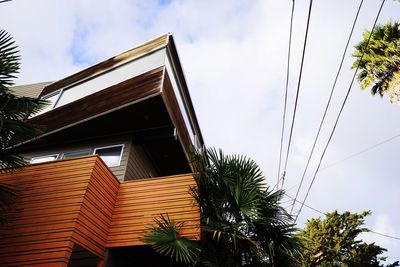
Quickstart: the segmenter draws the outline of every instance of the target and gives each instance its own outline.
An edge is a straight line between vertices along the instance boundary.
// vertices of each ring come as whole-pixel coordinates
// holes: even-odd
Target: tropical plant
[[[39,134],[39,129],[25,121],[28,117],[38,112],[44,107],[47,102],[42,100],[26,97],[18,97],[13,94],[10,86],[14,85],[14,79],[15,79],[20,67],[18,51],[12,38],[8,33],[3,30],[0,33],[0,173],[12,171],[17,168],[22,167],[26,164],[22,157],[15,152],[15,145],[35,137]],[[15,191],[8,185],[0,184],[0,220],[4,222],[4,210],[7,209],[10,203],[15,196]]]
[[[370,215],[370,212],[355,213],[345,212],[341,214],[336,211],[330,213],[326,213],[324,219],[319,218],[315,218],[308,220],[304,229],[299,232],[298,237],[302,244],[303,250],[301,261],[301,266],[340,266],[381,267],[379,255],[387,250],[373,243],[369,244],[357,239],[358,235],[364,232],[368,232],[367,228],[362,227],[366,216]],[[399,266],[397,262],[387,266]]]
[[[197,250],[193,250],[197,256],[190,262],[196,266],[290,266],[293,261],[293,253],[297,251],[297,241],[293,236],[295,230],[291,216],[278,204],[283,196],[283,191],[272,192],[265,184],[265,180],[259,167],[254,161],[243,156],[233,155],[224,155],[221,150],[207,149],[203,154],[195,153],[193,166],[196,170],[195,179],[198,187],[192,189],[193,195],[199,205],[201,214],[201,239],[197,245]],[[152,239],[154,249],[159,246],[162,240]],[[158,225],[158,230],[164,228]],[[153,233],[158,232],[154,228]],[[164,246],[164,251],[173,251],[167,250]]]
[[[355,68],[359,67],[360,71],[357,78],[362,90],[371,86],[371,91],[372,95],[376,95],[377,93],[381,96],[387,94],[391,103],[400,103],[400,22],[390,22],[383,25],[378,25],[375,29],[372,34],[368,31],[363,32],[363,40],[355,46],[356,51],[353,55],[356,59],[351,68]]]

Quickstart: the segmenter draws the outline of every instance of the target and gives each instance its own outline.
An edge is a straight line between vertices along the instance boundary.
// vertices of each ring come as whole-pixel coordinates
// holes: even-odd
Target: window
[[[40,163],[52,161],[57,160],[58,156],[58,154],[54,154],[52,155],[48,155],[37,157],[32,157],[32,160],[31,158],[30,163]]]
[[[52,109],[55,105],[58,99],[60,94],[60,90],[57,91],[52,93],[41,98],[48,101],[50,103],[38,113],[33,116],[37,116],[46,112]]]
[[[91,150],[89,149],[85,149],[87,150],[83,150],[75,151],[65,152],[62,157],[62,159],[68,159],[80,157],[89,155],[91,154]]]
[[[106,164],[108,167],[119,166],[121,161],[122,153],[123,149],[123,145],[117,145],[115,146],[101,147],[95,149],[93,154],[95,154],[99,155]]]

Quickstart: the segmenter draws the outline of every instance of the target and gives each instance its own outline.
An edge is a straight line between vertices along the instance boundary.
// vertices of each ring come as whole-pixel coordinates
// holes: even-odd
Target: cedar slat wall
[[[107,247],[114,247],[140,245],[144,244],[142,238],[148,230],[148,227],[153,224],[155,217],[159,217],[162,214],[167,214],[173,219],[177,221],[184,221],[184,226],[181,234],[189,238],[195,239],[199,239],[199,230],[200,216],[198,207],[190,193],[190,187],[195,187],[195,180],[191,174],[153,178],[129,181],[120,184],[118,195],[113,214],[110,231],[109,231]]]
[[[67,266],[69,258],[75,242],[87,250],[102,258],[104,254],[104,247],[115,199],[117,194],[119,182],[97,156],[92,156],[81,158],[33,165],[19,171],[0,175],[0,183],[6,183],[14,185],[18,188],[18,197],[15,204],[14,209],[9,218],[9,224],[0,227],[0,266]],[[99,217],[103,222],[99,224]]]
[[[51,162],[33,165],[16,172],[0,175],[0,183],[7,183],[17,186],[19,194],[9,218],[9,223],[0,227],[0,266],[67,266],[74,246],[78,245],[102,259],[104,255],[106,247],[111,247],[143,245],[142,238],[155,218],[162,214],[167,214],[174,220],[185,223],[181,233],[185,236],[194,239],[199,239],[199,228],[200,216],[198,207],[190,193],[190,187],[195,186],[195,180],[191,174],[143,179],[120,183],[98,156],[89,156],[82,158]]]

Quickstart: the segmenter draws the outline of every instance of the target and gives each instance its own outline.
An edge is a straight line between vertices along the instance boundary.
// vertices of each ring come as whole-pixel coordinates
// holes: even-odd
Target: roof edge
[[[169,41],[170,33],[166,33],[149,41],[142,43],[135,47],[110,58],[85,69],[60,80],[56,81],[49,85],[44,88],[40,96],[45,95],[80,81],[84,79],[92,77],[110,69],[117,66],[127,62],[143,56],[167,46]]]

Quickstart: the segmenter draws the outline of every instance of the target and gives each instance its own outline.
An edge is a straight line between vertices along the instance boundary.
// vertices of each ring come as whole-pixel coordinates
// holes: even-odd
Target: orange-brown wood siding
[[[191,174],[154,178],[129,181],[120,184],[118,195],[113,214],[110,231],[109,231],[107,247],[114,247],[140,245],[144,244],[142,238],[147,233],[148,229],[154,222],[154,218],[158,217],[162,214],[167,214],[173,219],[178,222],[185,222],[181,234],[189,238],[195,239],[199,239],[199,229],[200,217],[199,210],[190,192],[190,187],[195,187],[195,181]]]
[[[104,249],[113,207],[119,184],[117,180],[98,157],[92,156],[83,158],[33,165],[16,172],[0,175],[0,183],[8,183],[16,186],[18,190],[18,197],[9,218],[9,223],[0,227],[0,266],[67,266],[68,261],[75,242],[101,259],[104,255]]]

